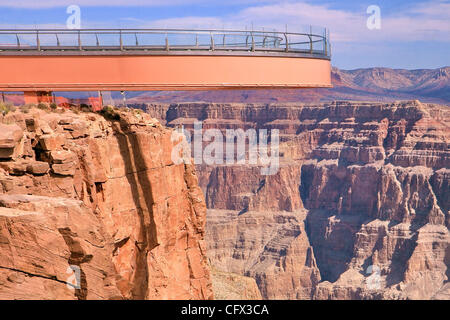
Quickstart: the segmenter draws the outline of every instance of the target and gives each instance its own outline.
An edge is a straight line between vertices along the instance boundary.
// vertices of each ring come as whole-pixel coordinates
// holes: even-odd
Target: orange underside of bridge
[[[196,55],[182,56],[178,55],[110,56],[91,56],[29,55],[24,56],[0,56],[0,91],[76,91],[117,90],[188,90],[211,89],[288,88],[331,87],[331,66],[329,60],[323,59],[271,56],[220,56]]]

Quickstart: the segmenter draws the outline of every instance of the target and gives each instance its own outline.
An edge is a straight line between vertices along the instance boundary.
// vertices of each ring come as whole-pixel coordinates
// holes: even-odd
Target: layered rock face
[[[255,278],[264,299],[448,299],[450,292],[449,278],[450,238],[449,232],[450,220],[450,152],[448,144],[450,140],[450,114],[448,107],[411,101],[387,104],[338,102],[322,105],[280,104],[276,105],[250,104],[218,104],[192,103],[165,105],[150,104],[143,106],[153,116],[170,126],[184,125],[189,130],[194,120],[202,120],[204,129],[215,128],[223,131],[232,128],[278,129],[280,133],[280,167],[276,174],[263,177],[256,165],[198,165],[197,170],[208,208],[207,229],[208,255],[213,266],[221,271],[237,273]]]
[[[171,156],[173,146],[172,131],[161,126],[157,120],[139,112],[121,111],[107,117],[91,113],[52,113],[32,108],[28,113],[13,112],[0,117],[0,299],[209,299],[213,297],[204,239],[206,208],[193,166],[172,163]]]
[[[261,300],[262,298],[256,282],[253,278],[247,277],[240,275],[227,272],[223,272],[212,270],[212,276],[213,290],[215,295],[215,299],[222,300]]]

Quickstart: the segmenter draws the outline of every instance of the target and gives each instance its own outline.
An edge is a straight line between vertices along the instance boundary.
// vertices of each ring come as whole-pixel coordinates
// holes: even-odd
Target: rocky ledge
[[[91,113],[51,112],[34,108],[24,113],[16,111],[0,117],[0,299],[208,299],[213,298],[209,267],[207,262],[204,239],[206,211],[203,195],[198,185],[194,168],[188,165],[172,163],[171,156],[173,144],[171,140],[172,130],[163,128],[158,121],[143,113],[132,111],[109,111],[103,115]]]

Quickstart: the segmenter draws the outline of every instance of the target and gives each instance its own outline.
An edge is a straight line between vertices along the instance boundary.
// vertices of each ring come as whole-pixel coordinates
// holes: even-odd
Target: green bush
[[[104,106],[102,110],[100,112],[106,119],[111,120],[120,120],[120,116],[119,114],[115,112],[114,108],[111,106]]]
[[[14,112],[16,109],[12,104],[8,103],[2,103],[4,102],[0,103],[0,113],[4,115],[8,114],[10,112]]]
[[[44,110],[48,110],[49,108],[50,107],[46,104],[41,102],[41,104],[40,102],[37,106],[38,109]]]
[[[92,106],[90,105],[85,104],[81,104],[80,106],[80,110],[83,112],[92,112]]]
[[[29,103],[24,105],[23,105],[19,107],[22,112],[25,113],[29,113],[29,112],[32,108],[36,107],[36,105],[31,103]]]
[[[56,103],[52,103],[51,102],[50,107],[52,110],[56,110],[57,108],[57,104]]]

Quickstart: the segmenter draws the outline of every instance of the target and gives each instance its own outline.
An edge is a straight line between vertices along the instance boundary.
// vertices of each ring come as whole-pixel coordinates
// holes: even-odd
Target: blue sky
[[[434,68],[450,65],[450,0],[368,0],[355,1],[343,0],[287,1],[271,0],[124,0],[0,0],[0,28],[34,28],[65,27],[67,17],[66,8],[71,4],[80,5],[82,28],[96,28],[182,27],[201,28],[209,27],[222,28],[242,28],[253,24],[255,28],[277,29],[284,30],[286,23],[289,30],[296,31],[309,24],[330,28],[333,48],[333,65],[345,69],[349,69],[378,66],[409,69]],[[365,24],[369,16],[366,12],[369,5],[378,5],[381,10],[381,30],[369,30]]]

